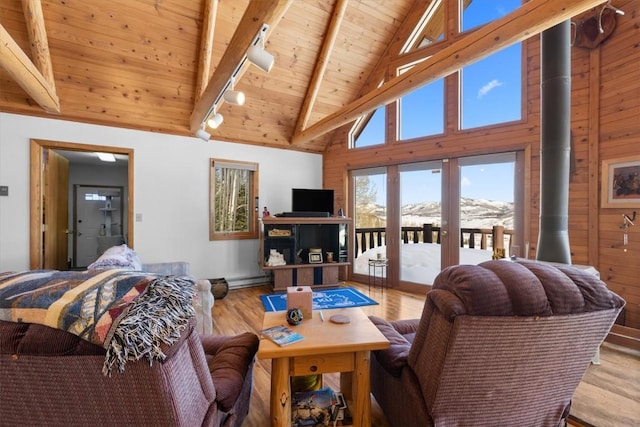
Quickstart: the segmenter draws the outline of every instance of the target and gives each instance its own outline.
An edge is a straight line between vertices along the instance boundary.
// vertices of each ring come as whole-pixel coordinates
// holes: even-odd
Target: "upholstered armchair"
[[[127,362],[125,371],[104,376],[102,370],[105,359],[105,349],[65,331],[41,325],[0,320],[0,426],[183,426],[240,427],[248,412],[252,386],[254,357],[258,347],[258,336],[248,332],[233,336],[199,335],[192,320],[174,345],[162,345],[167,359],[150,363],[145,359]]]
[[[371,361],[371,384],[372,392],[390,422],[396,427],[427,426],[495,426],[499,425],[558,426],[568,415],[572,397],[593,356],[604,339],[625,302],[594,275],[575,268],[531,261],[492,260],[478,265],[460,265],[447,268],[440,273],[427,296],[421,319],[391,322],[375,317],[370,318],[392,343],[390,349],[374,352]]]

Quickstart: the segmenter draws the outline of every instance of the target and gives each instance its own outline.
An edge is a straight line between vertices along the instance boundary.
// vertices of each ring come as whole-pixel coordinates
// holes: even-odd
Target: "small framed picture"
[[[322,254],[320,253],[309,253],[309,263],[322,263],[323,261]]]
[[[602,161],[602,181],[601,206],[604,208],[640,208],[640,156],[633,157],[607,160]]]

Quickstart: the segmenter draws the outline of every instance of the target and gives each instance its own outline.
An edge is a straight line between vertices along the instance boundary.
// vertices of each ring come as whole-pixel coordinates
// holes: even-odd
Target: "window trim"
[[[258,238],[258,211],[259,163],[210,158],[209,197],[209,241],[256,239]],[[220,168],[247,170],[251,172],[247,214],[248,231],[216,231],[216,220],[215,213],[216,175],[215,171]]]

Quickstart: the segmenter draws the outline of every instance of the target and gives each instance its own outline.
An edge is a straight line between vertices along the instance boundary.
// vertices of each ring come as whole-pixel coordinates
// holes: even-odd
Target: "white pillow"
[[[87,267],[88,270],[102,270],[114,268],[124,268],[138,271],[142,269],[142,264],[140,259],[136,252],[131,249],[125,244],[118,246],[114,246],[107,249],[97,260]]]

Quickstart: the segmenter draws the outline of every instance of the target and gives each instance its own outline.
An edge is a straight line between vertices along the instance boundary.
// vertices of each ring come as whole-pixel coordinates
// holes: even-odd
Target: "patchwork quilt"
[[[161,344],[171,345],[178,339],[191,318],[195,316],[193,301],[195,294],[195,283],[189,277],[163,276],[124,269],[79,271],[36,270],[14,273],[0,273],[0,319],[6,321],[36,323],[70,332],[107,350],[103,371],[105,375],[110,374],[115,366],[121,373],[127,361],[146,357],[151,364],[155,360],[164,360],[165,356],[161,349]]]

